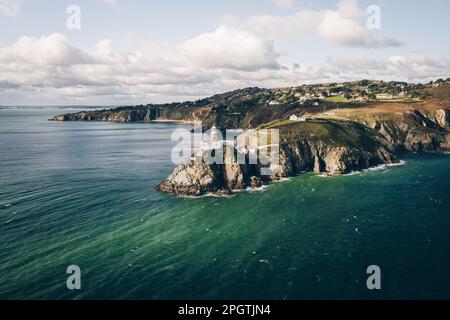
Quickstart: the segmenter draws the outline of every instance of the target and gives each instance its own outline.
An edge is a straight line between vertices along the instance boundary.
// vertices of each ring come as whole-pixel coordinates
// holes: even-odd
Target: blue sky
[[[128,104],[192,99],[245,86],[278,87],[318,82],[339,81],[367,78],[421,81],[450,76],[450,18],[450,1],[438,0],[375,0],[305,1],[299,0],[195,1],[95,0],[0,0],[0,104]],[[366,8],[371,5],[377,5],[381,11],[381,29],[369,31],[366,26]],[[65,26],[68,15],[66,10],[69,5],[77,5],[81,10],[81,30],[70,30]]]

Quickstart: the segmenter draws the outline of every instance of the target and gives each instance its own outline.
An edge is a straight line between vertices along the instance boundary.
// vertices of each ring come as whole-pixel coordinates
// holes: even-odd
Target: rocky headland
[[[229,195],[235,191],[261,187],[265,183],[293,176],[303,172],[312,172],[330,175],[340,175],[380,165],[397,163],[400,152],[408,151],[417,152],[450,152],[450,100],[448,96],[442,97],[442,87],[439,93],[440,97],[435,96],[432,89],[426,88],[424,100],[420,102],[396,103],[348,103],[340,104],[323,101],[319,103],[301,104],[289,100],[285,103],[276,104],[272,103],[279,91],[266,89],[248,88],[227,93],[196,101],[161,105],[150,105],[80,112],[56,116],[50,120],[61,121],[102,121],[125,122],[147,122],[168,120],[189,123],[200,120],[206,128],[216,125],[220,129],[239,127],[243,128],[278,129],[280,133],[279,162],[266,164],[272,170],[272,175],[261,175],[262,164],[240,164],[231,162],[223,164],[196,163],[189,159],[177,166],[171,175],[156,186],[158,190],[180,196],[198,196],[210,193],[221,195]],[[305,115],[307,121],[301,122],[288,120],[291,114]],[[230,149],[224,148],[225,157],[232,158]],[[447,89],[450,93],[450,84]]]

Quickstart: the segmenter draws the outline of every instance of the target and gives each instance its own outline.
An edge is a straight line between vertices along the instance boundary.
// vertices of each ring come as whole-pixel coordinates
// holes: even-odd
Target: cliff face
[[[283,102],[271,103],[277,96],[279,90],[248,88],[214,96],[193,102],[115,108],[115,109],[87,111],[56,116],[51,120],[64,121],[149,122],[156,120],[173,120],[191,123],[195,120],[201,120],[205,129],[214,125],[220,128],[279,128],[281,140],[279,164],[271,163],[270,167],[273,172],[272,176],[261,176],[261,166],[230,163],[222,165],[193,164],[188,161],[178,166],[171,175],[157,186],[158,190],[178,195],[198,196],[210,192],[224,195],[229,194],[234,190],[242,190],[249,187],[260,187],[263,182],[292,176],[301,172],[311,172],[337,175],[397,161],[396,154],[401,151],[426,152],[450,152],[450,109],[444,107],[447,100],[435,100],[439,103],[433,106],[434,100],[421,104],[403,104],[396,106],[388,103],[381,106],[365,105],[347,105],[334,117],[321,113],[323,109],[336,111],[336,104],[323,102],[317,107],[300,104],[295,95]],[[289,123],[286,119],[293,114],[305,114],[318,115],[315,120],[302,123]]]
[[[433,112],[428,113],[416,110],[412,110],[402,114],[401,118],[397,119],[379,120],[376,119],[363,123],[378,131],[388,142],[394,146],[395,150],[400,151],[404,150],[409,151],[418,152],[422,151],[427,152],[446,152],[450,151],[450,109],[438,109]]]
[[[50,120],[59,121],[97,121],[120,122],[149,122],[154,120],[157,118],[158,114],[156,109],[148,108],[119,108],[117,109],[103,110],[83,111],[75,113],[65,114],[56,116]]]
[[[442,128],[447,130],[450,129],[450,109],[438,109],[437,111],[436,109],[435,119],[436,123]]]
[[[268,164],[272,170],[272,176],[260,176],[262,165],[241,165],[237,164],[213,165],[204,164],[196,165],[188,161],[177,167],[171,175],[157,186],[158,190],[178,195],[186,195],[197,196],[207,193],[230,194],[235,190],[258,187],[264,182],[277,180],[304,172],[324,173],[330,175],[340,175],[384,164],[398,163],[396,152],[401,151],[428,152],[450,152],[450,113],[449,109],[438,109],[434,112],[428,113],[413,110],[409,111],[396,118],[384,119],[370,119],[364,122],[364,126],[356,122],[326,121],[319,121],[311,123],[291,124],[279,127],[281,140],[280,147],[279,162]]]
[[[254,188],[262,186],[262,182],[258,172],[258,165],[243,165],[226,161],[224,164],[211,164],[205,163],[197,164],[189,159],[175,168],[172,174],[165,180],[156,186],[157,190],[177,195],[188,196],[199,196],[208,193],[213,193],[221,195],[228,195],[232,193],[232,190],[242,190],[249,186]],[[223,153],[227,159],[231,159],[231,149],[224,147]],[[206,152],[198,151],[195,156],[203,154],[206,159],[208,156]]]
[[[60,121],[97,121],[120,122],[148,122],[156,120],[163,120],[180,121],[190,123],[196,120],[201,120],[206,128],[215,125],[226,128],[233,128],[237,125],[240,127],[247,127],[250,122],[258,123],[256,122],[264,123],[268,116],[274,117],[274,114],[266,115],[260,118],[243,121],[247,115],[252,115],[261,116],[265,106],[260,95],[265,94],[270,94],[270,90],[265,90],[257,88],[246,88],[212,96],[207,98],[194,101],[181,102],[162,104],[152,104],[100,110],[84,111],[73,113],[58,115],[49,120]],[[235,113],[239,113],[238,118]],[[291,105],[289,108],[296,107]]]
[[[290,135],[289,140],[281,143],[278,163],[273,163],[263,166],[259,164],[239,164],[235,163],[221,164],[194,164],[189,160],[178,166],[170,176],[156,187],[159,191],[186,196],[199,196],[206,193],[229,194],[236,190],[243,190],[249,187],[254,188],[261,187],[263,182],[279,180],[283,178],[290,177],[302,172],[311,172],[335,175],[343,174],[383,164],[394,163],[398,161],[395,155],[374,138],[369,146],[337,146],[323,140],[304,136],[294,140]],[[272,176],[260,175],[263,167],[271,167]],[[229,158],[228,154],[229,150],[224,150],[225,158]]]

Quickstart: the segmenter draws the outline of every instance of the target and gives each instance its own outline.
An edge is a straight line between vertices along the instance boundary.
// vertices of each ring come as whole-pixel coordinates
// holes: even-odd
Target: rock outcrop
[[[279,162],[267,164],[271,171],[271,175],[261,175],[261,165],[237,164],[229,161],[224,164],[193,164],[188,161],[178,166],[171,175],[157,186],[158,190],[178,195],[198,196],[207,193],[227,195],[236,190],[259,187],[265,182],[292,176],[302,172],[311,172],[337,175],[397,161],[396,154],[403,151],[424,152],[450,152],[450,109],[441,107],[447,100],[439,100],[437,105],[432,105],[434,100],[420,104],[416,103],[406,104],[396,108],[385,105],[376,112],[372,112],[371,105],[367,106],[369,112],[359,112],[359,105],[349,105],[350,115],[344,116],[347,121],[338,120],[325,116],[321,119],[322,112],[313,105],[300,104],[295,94],[286,95],[283,104],[270,104],[282,92],[275,89],[246,88],[195,101],[155,105],[154,104],[99,110],[84,111],[56,116],[51,120],[62,121],[150,122],[156,120],[169,120],[190,123],[197,120],[202,121],[205,129],[215,125],[221,128],[252,128],[279,125],[281,141]],[[293,114],[302,114],[306,112],[319,115],[318,119],[298,127],[294,124],[278,124]],[[322,101],[323,107],[335,108],[335,104]],[[404,112],[408,106],[415,109]]]
[[[446,152],[450,151],[449,144],[450,135],[449,134],[450,109],[437,109],[434,115],[429,115],[418,110],[412,110],[404,113],[400,119],[375,120],[367,125],[376,130],[385,138],[387,143],[391,144],[394,148],[394,151],[410,151],[417,152],[421,151],[428,152]]]
[[[212,166],[205,164],[193,164],[186,162],[176,167],[173,173],[168,178],[157,185],[157,189],[160,191],[177,195],[192,196],[199,196],[209,192],[217,192],[222,184],[219,176],[221,172]]]
[[[176,167],[172,174],[165,180],[155,187],[160,191],[177,195],[188,196],[199,196],[208,193],[214,193],[220,195],[229,195],[235,190],[243,190],[248,187],[256,188],[262,186],[261,178],[257,174],[257,165],[242,165],[231,161],[230,156],[231,148],[225,147],[223,151],[225,160],[223,164],[196,163],[195,160],[188,159],[183,163]],[[198,151],[193,158],[201,158],[208,159],[208,152]]]
[[[255,165],[231,163],[225,164],[195,164],[189,160],[178,166],[170,176],[155,187],[160,191],[183,196],[198,196],[208,193],[227,195],[236,190],[243,190],[247,188],[257,188],[262,186],[263,182],[273,181],[292,176],[304,172],[312,172],[334,175],[344,174],[382,164],[394,163],[398,161],[395,155],[391,153],[379,143],[367,150],[362,146],[361,148],[353,147],[333,146],[320,140],[312,142],[306,138],[291,142],[283,142],[280,146],[279,159],[278,163],[271,163],[264,166],[260,164]],[[262,167],[270,167],[272,175],[261,175]]]
[[[438,125],[442,128],[448,130],[450,127],[450,109],[440,109],[436,110],[435,120]]]
[[[354,122],[331,123],[322,123],[323,129],[329,129],[336,125],[340,130],[334,131],[327,136],[319,136],[315,134],[300,134],[291,131],[282,133],[282,138],[279,150],[279,162],[266,165],[271,169],[271,175],[261,175],[262,164],[253,165],[232,163],[219,165],[193,164],[188,161],[177,167],[171,175],[157,186],[158,190],[178,195],[191,195],[195,196],[211,193],[223,195],[231,194],[235,190],[260,187],[265,182],[277,180],[304,172],[322,173],[329,175],[340,175],[384,164],[398,163],[396,153],[400,151],[429,152],[450,152],[449,117],[450,113],[449,109],[438,109],[433,116],[413,109],[403,114],[400,120],[396,119],[375,120],[365,123],[366,127]],[[338,141],[340,136],[351,138]],[[229,155],[225,149],[225,158]]]

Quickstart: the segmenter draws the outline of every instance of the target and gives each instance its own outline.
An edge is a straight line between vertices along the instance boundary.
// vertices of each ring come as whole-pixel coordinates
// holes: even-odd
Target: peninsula
[[[195,164],[189,159],[177,167],[169,177],[156,186],[158,190],[177,195],[199,196],[208,193],[227,195],[236,190],[259,187],[266,182],[277,180],[304,172],[311,172],[333,175],[343,174],[384,164],[391,164],[399,161],[399,153],[404,151],[445,153],[450,151],[450,79],[440,79],[426,84],[364,80],[351,82],[309,85],[295,87],[271,89],[248,88],[215,95],[201,100],[167,104],[153,104],[88,111],[59,115],[51,119],[57,121],[97,121],[130,122],[173,121],[187,123],[202,121],[204,127],[209,128],[215,125],[221,130],[238,127],[243,129],[276,128],[280,133],[280,152],[279,165],[273,165],[272,176],[260,176],[258,164],[249,165],[235,164]]]

